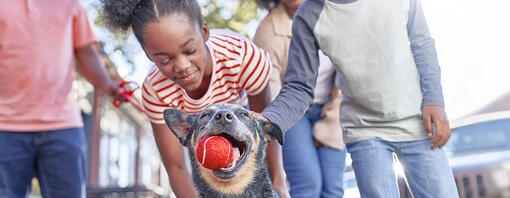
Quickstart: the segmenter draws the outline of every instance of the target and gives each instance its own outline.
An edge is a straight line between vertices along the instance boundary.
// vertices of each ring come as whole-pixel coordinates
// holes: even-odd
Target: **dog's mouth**
[[[242,159],[246,150],[246,146],[245,142],[241,141],[240,141],[236,139],[230,135],[226,133],[219,134],[228,139],[231,143],[233,147],[233,161],[229,166],[222,168],[222,169],[227,171],[234,168],[238,162]]]
[[[224,179],[228,179],[232,178],[236,175],[237,171],[242,165],[246,160],[246,156],[247,146],[246,142],[238,140],[231,135],[227,133],[221,133],[220,135],[226,138],[230,141],[233,146],[233,162],[229,165],[226,167],[215,170],[212,172],[219,178]]]

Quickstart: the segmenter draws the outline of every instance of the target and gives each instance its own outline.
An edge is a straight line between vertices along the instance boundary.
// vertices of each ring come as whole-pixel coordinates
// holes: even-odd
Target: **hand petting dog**
[[[261,119],[254,117],[250,111],[238,105],[228,104],[222,104],[220,105],[210,105],[199,114],[187,114],[177,109],[166,109],[164,112],[165,121],[167,125],[179,140],[181,144],[188,148],[193,172],[192,175],[195,186],[201,197],[208,198],[224,197],[233,198],[258,197],[281,197],[289,197],[287,187],[277,187],[276,190],[283,189],[286,193],[276,192],[271,182],[265,157],[268,144],[277,139],[278,143],[283,144],[283,134],[279,127],[265,119]],[[212,136],[221,136],[229,141],[232,145],[235,153],[240,153],[234,156],[232,161],[228,166],[215,169],[207,168],[200,164],[196,157],[197,147],[203,139]]]

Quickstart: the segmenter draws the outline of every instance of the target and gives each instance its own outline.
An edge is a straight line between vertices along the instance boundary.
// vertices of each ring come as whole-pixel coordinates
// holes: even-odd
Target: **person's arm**
[[[118,82],[113,81],[109,76],[100,58],[99,53],[96,47],[93,43],[75,49],[75,55],[77,62],[77,68],[84,78],[103,91],[111,97],[118,100],[123,100],[121,96],[122,90],[118,86]]]
[[[287,186],[287,182],[284,168],[283,167],[282,149],[280,144],[276,141],[272,141],[268,146],[266,150],[267,154],[266,159],[268,166],[268,170],[271,176],[273,188],[279,195],[282,198],[290,198],[289,187]],[[270,101],[269,85],[262,90],[259,94],[248,97],[249,101],[250,110],[257,112],[261,112],[264,108]]]
[[[270,16],[266,16],[261,22],[258,27],[255,33],[253,38],[253,42],[259,47],[263,49],[269,56],[272,66],[271,72],[269,78],[269,82],[271,94],[271,99],[274,99],[279,92],[282,86],[283,82],[282,76],[283,76],[286,66],[287,62],[288,42],[286,37],[279,36],[275,35],[273,25],[272,18],[267,18]]]
[[[248,39],[244,39],[242,46],[246,47],[245,51],[250,53],[243,53],[242,64],[246,71],[253,71],[256,73],[250,72],[241,73],[240,80],[240,84],[244,85],[243,88],[248,94],[249,107],[252,112],[257,113],[262,111],[271,101],[270,88],[268,81],[270,73],[272,69],[272,65],[267,54]],[[271,176],[273,188],[280,197],[285,198],[290,198],[290,195],[284,171],[281,147],[277,141],[273,141],[268,144],[266,151],[267,152],[266,159],[268,165],[269,173]]]
[[[451,133],[446,114],[444,110],[444,101],[441,83],[441,73],[434,41],[430,34],[423,10],[419,0],[412,0],[410,6],[409,17],[407,26],[411,47],[420,77],[421,90],[423,94],[422,109],[422,116],[425,128],[428,135],[434,138],[430,141],[432,148],[440,148],[446,144],[451,134]]]
[[[199,197],[198,191],[195,188],[193,180],[187,165],[186,164],[186,156],[183,149],[184,147],[165,122],[164,120],[163,111],[168,108],[176,108],[160,100],[156,91],[152,85],[153,85],[149,74],[143,82],[142,91],[142,103],[147,113],[148,118],[150,119],[153,132],[154,139],[159,152],[161,161],[163,164],[167,173],[173,193],[179,198],[192,198]],[[158,71],[157,67],[154,66],[148,73],[151,74]]]
[[[298,119],[302,117],[305,111],[312,102],[314,93],[314,89],[316,82],[316,77],[318,72],[319,60],[318,52],[319,48],[313,30],[319,14],[319,7],[315,1],[305,1],[297,11],[292,24],[292,36],[289,48],[288,62],[284,77],[284,83],[282,88],[276,98],[263,110],[262,115],[272,122],[276,123],[283,131],[287,131]]]
[[[158,124],[152,123],[153,132],[156,144],[160,153],[161,158],[169,177],[171,187],[176,197],[182,197],[191,198],[198,197],[198,193],[195,188],[193,182],[192,178],[188,170],[185,163],[185,158],[182,145],[177,138],[170,130],[167,125],[163,124]]]

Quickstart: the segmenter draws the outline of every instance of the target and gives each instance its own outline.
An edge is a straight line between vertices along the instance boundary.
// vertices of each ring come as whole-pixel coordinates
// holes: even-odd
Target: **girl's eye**
[[[165,59],[161,61],[158,61],[159,65],[163,65],[161,66],[169,64],[171,61],[171,59],[167,58],[169,59]]]
[[[186,52],[187,55],[191,55],[194,54],[197,50],[196,46],[195,48],[191,50]]]

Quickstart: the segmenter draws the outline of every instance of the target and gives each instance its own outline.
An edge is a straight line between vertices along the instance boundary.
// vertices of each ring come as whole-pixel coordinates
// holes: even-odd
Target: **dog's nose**
[[[233,115],[230,111],[221,111],[217,112],[214,118],[218,121],[223,122],[229,123],[233,121],[234,116]]]

